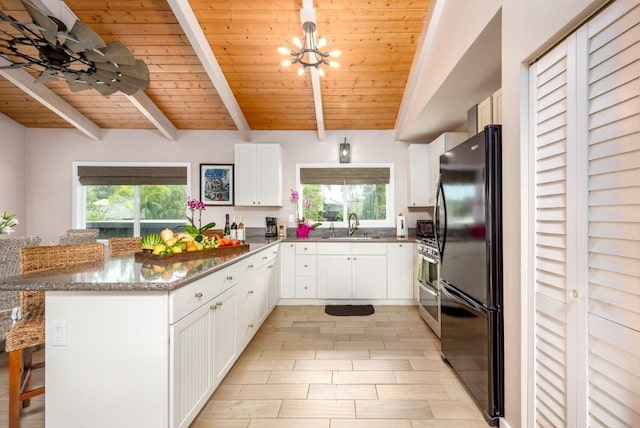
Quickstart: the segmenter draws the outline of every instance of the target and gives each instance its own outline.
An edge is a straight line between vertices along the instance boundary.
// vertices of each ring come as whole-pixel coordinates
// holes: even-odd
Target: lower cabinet
[[[317,297],[331,299],[382,299],[386,297],[386,244],[380,243],[362,244],[340,243],[322,243],[317,246],[318,255],[317,260]]]
[[[206,302],[202,302],[197,308],[170,325],[170,413],[171,427],[188,427],[233,365],[242,351],[269,314],[277,298],[277,281],[275,269],[277,251],[272,247],[211,275],[211,279],[202,278],[208,284],[217,276],[224,278],[229,284],[229,288]],[[184,295],[190,292],[188,288],[196,283],[177,290]],[[197,294],[200,296],[203,286],[198,283]]]

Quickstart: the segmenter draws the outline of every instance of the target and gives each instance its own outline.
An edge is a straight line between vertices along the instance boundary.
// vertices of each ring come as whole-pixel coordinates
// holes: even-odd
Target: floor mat
[[[375,311],[373,305],[325,305],[325,313],[329,315],[338,316],[365,316],[373,314]]]

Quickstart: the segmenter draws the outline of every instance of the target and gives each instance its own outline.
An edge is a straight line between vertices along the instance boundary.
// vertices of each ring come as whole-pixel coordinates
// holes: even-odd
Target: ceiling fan
[[[131,95],[149,86],[149,71],[144,61],[135,58],[126,46],[118,41],[107,44],[88,26],[77,19],[69,31],[65,24],[54,16],[49,16],[28,2],[20,0],[34,22],[21,22],[0,11],[0,57],[11,63],[0,67],[0,69],[23,68],[39,73],[34,82],[39,83],[54,79],[64,79],[72,91],[77,92],[93,88],[103,95],[110,95],[118,91]],[[5,30],[2,24],[8,24],[18,32]]]

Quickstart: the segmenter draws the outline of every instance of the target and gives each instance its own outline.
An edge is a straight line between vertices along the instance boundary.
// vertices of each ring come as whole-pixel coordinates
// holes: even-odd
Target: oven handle
[[[432,287],[428,286],[421,281],[419,281],[420,283],[420,288],[422,288],[422,289],[435,297],[438,297],[438,293],[431,288]]]

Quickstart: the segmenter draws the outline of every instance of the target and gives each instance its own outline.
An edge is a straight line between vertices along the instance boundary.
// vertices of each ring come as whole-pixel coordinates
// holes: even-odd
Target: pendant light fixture
[[[328,59],[341,56],[341,51],[336,49],[329,52],[322,52],[319,50],[326,45],[326,39],[323,37],[316,41],[316,23],[309,21],[303,22],[304,41],[297,37],[293,37],[293,44],[299,49],[295,51],[282,46],[278,47],[278,52],[283,55],[292,57],[283,60],[281,64],[284,68],[294,64],[299,63],[300,67],[297,75],[302,76],[307,67],[316,67],[320,76],[324,76],[324,70],[318,66],[322,64],[328,65],[333,68],[337,68],[340,66],[338,62]]]

